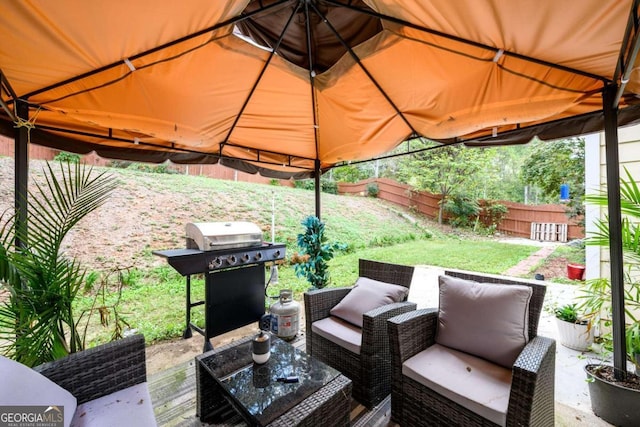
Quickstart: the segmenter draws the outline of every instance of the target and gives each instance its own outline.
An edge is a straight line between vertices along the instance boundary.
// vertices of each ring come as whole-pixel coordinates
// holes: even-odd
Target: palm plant
[[[637,338],[640,325],[640,319],[637,315],[640,311],[640,284],[638,277],[640,262],[640,189],[627,169],[625,168],[626,179],[622,178],[620,184],[620,198],[622,218],[621,229],[621,236],[624,261],[626,270],[623,277],[625,286],[624,291],[625,313],[627,322],[626,327],[626,346],[628,359],[636,364],[638,372],[640,369],[636,352],[640,351],[640,346],[635,342],[640,342]],[[592,318],[598,320],[610,311],[611,287],[609,280],[605,278],[597,278],[587,282],[584,291],[582,306]],[[591,234],[586,241],[588,245],[608,247],[610,234],[608,217],[604,219],[596,221],[596,231]],[[585,196],[586,202],[597,206],[605,207],[609,204],[606,193]]]
[[[105,173],[93,173],[93,169],[79,164],[61,164],[62,172],[60,177],[56,177],[51,165],[47,163],[44,183],[35,183],[35,190],[28,193],[27,208],[28,227],[18,227],[14,216],[0,215],[3,225],[0,229],[0,283],[9,293],[9,298],[0,305],[0,348],[3,353],[28,366],[34,366],[84,349],[84,341],[74,317],[73,303],[84,281],[85,271],[76,260],[67,258],[61,248],[65,237],[80,220],[103,204],[116,185],[115,179]]]

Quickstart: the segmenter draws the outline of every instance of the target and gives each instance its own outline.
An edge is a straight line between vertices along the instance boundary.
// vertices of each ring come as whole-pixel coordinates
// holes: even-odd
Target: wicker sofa
[[[134,425],[145,426],[156,425],[151,399],[147,388],[145,348],[144,336],[138,334],[79,352],[58,360],[37,366],[33,369],[40,373],[73,395],[77,400],[78,408],[75,414],[73,425]],[[90,406],[96,403],[105,407]]]
[[[417,355],[435,344],[439,310],[435,308],[418,310],[394,317],[388,323],[392,362],[392,391],[391,395],[392,419],[402,425],[410,426],[429,425],[500,425],[459,404],[404,374],[403,365],[409,359]],[[505,425],[510,426],[554,426],[554,416],[555,340],[536,335],[546,289],[544,285],[530,281],[450,270],[444,275],[482,283],[493,283],[530,286],[533,292],[529,304],[528,331],[529,341],[517,358],[511,369],[511,384],[505,397],[508,401]],[[508,368],[502,368],[505,372],[509,372]],[[449,371],[448,376],[455,375]]]
[[[335,368],[353,381],[353,398],[367,407],[375,406],[391,392],[391,366],[386,322],[391,317],[416,309],[416,304],[406,301],[389,304],[366,312],[363,316],[360,352],[355,352],[314,332],[313,323],[330,317],[330,311],[351,291],[352,287],[313,290],[304,294],[305,323],[306,327],[306,352]],[[414,267],[360,259],[358,276],[410,288]]]

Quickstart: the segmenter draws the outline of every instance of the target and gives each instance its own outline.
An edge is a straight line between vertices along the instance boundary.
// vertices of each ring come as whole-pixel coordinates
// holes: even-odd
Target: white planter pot
[[[589,328],[589,325],[585,325],[568,322],[556,318],[556,322],[559,334],[559,340],[562,345],[568,348],[578,351],[587,351],[593,343],[594,335],[594,327]]]

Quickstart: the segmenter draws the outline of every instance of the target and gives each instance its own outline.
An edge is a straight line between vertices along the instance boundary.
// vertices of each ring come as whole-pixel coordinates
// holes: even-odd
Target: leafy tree
[[[367,161],[362,163],[341,165],[330,170],[328,175],[330,179],[340,182],[356,182],[374,177],[379,178],[385,177],[388,178],[394,178],[397,167],[398,159],[393,157]],[[394,154],[402,151],[403,144],[388,154]]]
[[[361,164],[353,165],[346,165],[335,168],[330,170],[330,177],[336,181],[341,182],[347,182],[354,183],[368,178],[372,176],[371,171],[371,167],[367,165],[369,162]]]
[[[527,145],[517,145],[515,146],[508,146],[494,147],[485,149],[491,153],[483,171],[481,172],[480,177],[483,183],[482,191],[479,195],[480,199],[491,200],[507,200],[517,202],[524,202],[524,189],[525,185],[521,177],[521,169],[523,161],[529,149]]]
[[[525,184],[521,176],[522,163],[531,149],[529,145],[522,145],[476,148],[459,146],[447,147],[422,139],[412,139],[401,144],[387,154],[397,156],[369,162],[339,166],[331,170],[326,176],[341,182],[355,182],[376,176],[394,179],[434,193],[440,193],[440,187],[424,184],[429,179],[424,175],[428,169],[439,168],[436,159],[444,159],[441,163],[448,169],[462,170],[464,174],[476,169],[478,170],[471,175],[460,177],[464,184],[458,187],[465,188],[464,192],[453,190],[452,194],[471,200],[506,200],[518,202],[524,202]],[[468,162],[462,168],[449,162],[453,156],[461,162]],[[424,152],[407,155],[402,154],[426,148],[433,148]],[[445,157],[447,151],[454,153]],[[445,170],[437,170],[446,174]]]
[[[580,138],[572,138],[550,141],[535,141],[531,143],[531,150],[522,167],[522,178],[526,183],[535,185],[541,189],[546,202],[557,203],[559,198],[560,186],[568,183],[570,190],[570,200],[568,204],[568,210],[571,217],[584,213],[584,160],[585,156],[584,139]]]
[[[442,205],[447,203],[448,199],[453,196],[471,197],[477,199],[481,188],[481,182],[479,178],[484,167],[492,155],[491,151],[479,148],[472,148],[457,146],[438,146],[434,143],[424,140],[422,144],[425,148],[436,147],[432,149],[407,156],[397,173],[400,180],[409,184],[418,189],[442,195],[441,206],[439,210],[438,221],[442,223],[443,210]]]

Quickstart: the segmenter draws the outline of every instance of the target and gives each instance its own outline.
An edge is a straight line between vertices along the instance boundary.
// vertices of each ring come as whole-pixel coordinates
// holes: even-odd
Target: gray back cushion
[[[362,328],[363,324],[363,314],[373,309],[389,304],[403,301],[408,293],[408,288],[398,285],[386,283],[363,277],[359,277],[353,289],[335,306],[330,310],[330,314],[359,327]]]
[[[522,285],[485,284],[442,275],[439,278],[439,313],[436,343],[474,355],[508,368],[512,367],[516,359],[528,341],[528,323],[529,307],[532,291],[530,287]]]

